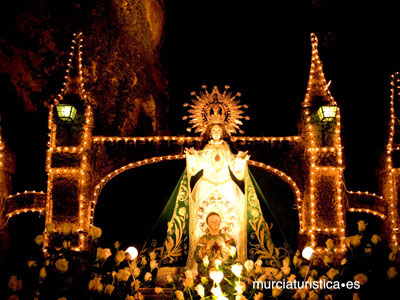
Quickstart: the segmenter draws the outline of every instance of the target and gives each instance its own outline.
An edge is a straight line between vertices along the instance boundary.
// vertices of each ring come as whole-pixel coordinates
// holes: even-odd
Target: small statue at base
[[[209,271],[216,267],[219,264],[225,265],[233,263],[236,256],[236,244],[232,237],[227,234],[220,232],[221,217],[216,212],[212,212],[207,215],[206,221],[209,231],[208,233],[200,238],[195,249],[195,259],[198,265],[198,273],[200,276],[204,275],[208,275]]]

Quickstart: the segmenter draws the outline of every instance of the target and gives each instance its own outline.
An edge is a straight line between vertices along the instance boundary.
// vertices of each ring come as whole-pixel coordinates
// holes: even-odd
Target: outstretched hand
[[[239,151],[237,155],[240,159],[248,160],[250,157],[248,154],[248,151],[242,152],[244,151]]]
[[[198,152],[192,147],[190,148],[185,148],[185,154],[188,155],[188,154],[190,155],[194,155]]]

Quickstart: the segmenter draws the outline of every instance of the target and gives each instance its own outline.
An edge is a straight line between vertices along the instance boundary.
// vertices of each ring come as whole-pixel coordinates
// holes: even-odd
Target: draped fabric
[[[143,247],[142,252],[150,251],[154,250],[158,252],[160,256],[160,266],[171,266],[182,267],[186,265],[187,255],[189,244],[189,200],[190,188],[187,173],[185,169],[159,218],[150,233]]]
[[[265,198],[250,171],[244,159],[238,159],[223,143],[221,147],[205,147],[200,155],[188,156],[187,165],[166,206],[148,238],[144,250],[156,250],[160,255],[160,266],[186,267],[193,270],[197,267],[194,257],[194,253],[198,239],[206,233],[205,217],[210,211],[215,211],[221,215],[221,231],[231,235],[237,245],[238,260],[243,262],[247,259],[271,259],[279,253],[272,240],[270,229],[272,223],[279,227]],[[190,187],[190,178],[202,169],[204,173],[197,182],[192,191]],[[265,221],[260,205],[260,200],[267,204],[270,225]],[[232,179],[229,170],[240,180],[244,181],[244,194]],[[215,165],[219,171],[219,176],[214,175]],[[286,240],[281,230],[280,240]],[[218,155],[219,159],[214,158]]]

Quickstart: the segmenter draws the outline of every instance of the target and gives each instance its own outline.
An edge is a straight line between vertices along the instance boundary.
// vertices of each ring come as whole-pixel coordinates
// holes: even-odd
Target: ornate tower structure
[[[4,206],[4,198],[8,195],[7,191],[6,184],[4,176],[5,164],[5,147],[4,143],[2,139],[1,130],[1,126],[0,129],[0,202],[2,210]],[[1,121],[1,117],[0,119]]]
[[[12,177],[15,173],[15,157],[7,146],[5,142],[2,137],[2,129],[0,124],[0,227],[5,219],[3,219],[4,215],[3,214],[5,206],[5,198],[11,194],[11,185]],[[1,115],[0,118],[1,121]]]
[[[48,176],[46,206],[46,224],[53,223],[57,231],[63,222],[69,222],[79,228],[74,228],[79,234],[79,242],[78,237],[73,246],[78,250],[84,247],[85,236],[89,229],[89,208],[87,204],[88,192],[88,184],[87,180],[90,176],[89,152],[91,148],[92,140],[93,116],[92,106],[84,89],[82,65],[82,33],[74,35],[64,85],[50,109],[49,114],[49,138],[46,165],[46,169]],[[46,243],[50,242],[47,237]]]
[[[8,246],[8,233],[6,204],[6,200],[9,194],[11,194],[12,187],[11,183],[12,177],[15,173],[15,156],[10,150],[5,142],[2,137],[2,129],[0,124],[0,269],[2,268],[4,260],[4,254],[7,250]]]
[[[386,147],[386,151],[384,155],[384,161],[383,176],[381,176],[381,183],[382,191],[387,207],[387,217],[384,228],[388,233],[390,246],[397,246],[399,238],[399,215],[400,181],[400,101],[400,80],[399,73],[397,72],[391,76],[390,110],[389,128],[388,141]]]
[[[300,127],[300,132],[305,148],[305,155],[308,172],[305,176],[305,188],[300,218],[300,237],[303,244],[308,244],[319,252],[325,249],[325,243],[328,238],[334,239],[335,251],[345,251],[345,227],[343,179],[343,167],[342,155],[340,115],[337,105],[329,90],[329,85],[326,81],[318,51],[318,39],[312,32],[311,37],[312,50],[310,71],[307,89],[302,107],[302,119]]]

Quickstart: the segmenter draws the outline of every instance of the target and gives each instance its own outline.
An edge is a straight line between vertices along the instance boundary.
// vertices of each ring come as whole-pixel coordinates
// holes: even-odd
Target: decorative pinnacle
[[[318,48],[318,40],[317,36],[313,33],[310,34],[312,53],[311,58],[311,62],[309,78],[305,97],[303,105],[307,106],[314,100],[328,102],[331,104],[336,104],[336,103],[329,90],[330,82],[327,83],[323,71],[323,66],[321,61],[319,57]]]
[[[68,60],[68,66],[65,73],[63,87],[58,95],[57,94],[56,102],[63,100],[63,96],[67,94],[75,94],[85,101],[88,100],[84,86],[83,74],[82,65],[82,48],[83,36],[82,31],[78,33],[74,33],[73,36],[69,59]]]

